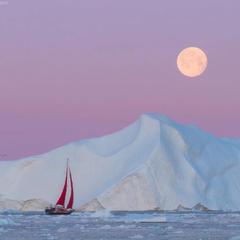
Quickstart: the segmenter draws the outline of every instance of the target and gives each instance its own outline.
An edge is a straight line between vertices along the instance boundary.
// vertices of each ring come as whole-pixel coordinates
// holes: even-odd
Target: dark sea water
[[[63,240],[80,239],[85,240],[92,239],[103,240],[150,239],[148,240],[165,239],[179,239],[183,240],[197,239],[201,240],[214,239],[223,239],[240,240],[240,212],[130,212],[116,212],[112,213],[105,211],[93,213],[74,213],[68,216],[48,216],[42,213],[28,213],[6,212],[0,213],[0,240]]]

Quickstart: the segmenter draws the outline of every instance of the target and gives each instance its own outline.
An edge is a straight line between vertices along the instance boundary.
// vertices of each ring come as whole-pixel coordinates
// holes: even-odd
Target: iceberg
[[[63,177],[66,165],[66,159],[69,158],[75,187],[75,208],[90,211],[106,209],[110,211],[139,211],[159,209],[164,210],[173,210],[181,206],[191,208],[197,204],[211,210],[240,210],[240,139],[218,138],[192,125],[179,124],[163,115],[157,114],[143,114],[139,119],[127,127],[115,133],[101,137],[74,142],[40,155],[12,161],[0,161],[0,194],[4,197],[0,198],[0,208],[11,208],[12,204],[18,209],[24,208],[25,210],[44,207],[47,203],[54,203],[58,197],[59,192],[63,185]],[[32,203],[30,199],[42,199],[41,202]],[[3,203],[2,199],[10,199],[14,202]]]

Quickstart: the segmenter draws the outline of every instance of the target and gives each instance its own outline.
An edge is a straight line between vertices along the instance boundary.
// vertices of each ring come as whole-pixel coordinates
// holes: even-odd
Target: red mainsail
[[[63,189],[61,194],[56,204],[56,205],[60,205],[64,207],[65,207],[65,201],[67,190],[68,174],[68,165],[67,163],[66,174],[65,181]]]
[[[67,207],[67,209],[72,209],[73,205],[74,196],[73,185],[72,176],[70,168],[69,169],[70,180],[71,188],[71,192],[69,201]]]

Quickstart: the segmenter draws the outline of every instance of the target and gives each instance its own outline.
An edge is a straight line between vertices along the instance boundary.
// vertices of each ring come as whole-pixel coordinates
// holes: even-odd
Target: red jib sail
[[[73,205],[74,195],[73,185],[72,176],[70,168],[69,169],[70,180],[71,188],[71,193],[68,205],[67,204],[67,209],[72,209]]]
[[[66,173],[66,174],[64,186],[61,194],[56,204],[56,205],[60,205],[64,207],[65,205],[65,201],[67,190],[68,173],[68,166],[67,164]]]

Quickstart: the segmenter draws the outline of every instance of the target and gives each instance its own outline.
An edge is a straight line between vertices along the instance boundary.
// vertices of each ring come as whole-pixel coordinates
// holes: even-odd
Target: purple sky
[[[240,62],[239,58],[240,54],[240,1],[234,0],[163,0],[52,0],[11,0],[7,1],[0,0],[0,154],[7,154],[6,159],[14,159],[29,155],[41,153],[74,140],[107,134],[119,129],[134,121],[144,112],[157,112],[165,114],[181,123],[192,123],[218,136],[240,136]],[[179,51],[188,46],[196,46],[201,48],[207,53],[209,62],[206,72],[198,78],[191,79],[179,74],[176,65],[176,58]]]

